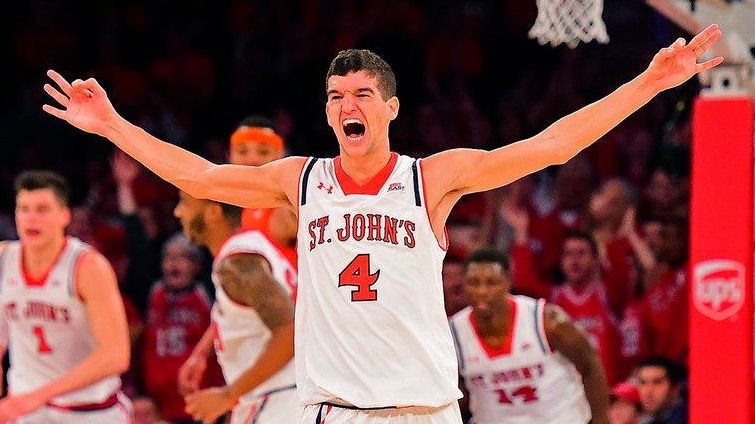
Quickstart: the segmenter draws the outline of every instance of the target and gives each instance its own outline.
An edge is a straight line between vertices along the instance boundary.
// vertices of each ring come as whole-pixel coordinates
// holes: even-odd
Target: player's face
[[[207,204],[206,201],[194,198],[181,190],[179,193],[179,200],[174,210],[174,215],[178,218],[181,223],[182,229],[185,236],[194,243],[201,245],[206,245],[206,235],[208,228],[204,215]]]
[[[282,157],[282,151],[264,143],[252,142],[247,142],[234,145],[230,148],[229,160],[231,164],[241,165],[260,166]]]
[[[588,242],[583,239],[568,239],[564,242],[561,260],[561,267],[567,283],[572,282],[584,282],[592,278],[595,271],[596,258]]]
[[[464,289],[467,300],[474,310],[476,314],[486,316],[505,305],[507,296],[510,288],[510,281],[506,272],[499,263],[483,262],[477,263],[473,262],[468,265],[466,270],[464,282]]]
[[[673,388],[664,368],[656,366],[647,366],[639,369],[637,373],[638,387],[642,407],[644,412],[649,414],[653,414],[665,408],[671,402]]]
[[[15,217],[18,234],[20,239],[24,245],[32,247],[40,247],[52,242],[57,238],[62,237],[71,218],[70,209],[61,203],[53,191],[49,189],[39,189],[35,190],[20,190],[17,195],[16,200]]]
[[[341,154],[356,157],[363,156],[379,149],[389,149],[388,140],[388,129],[390,121],[396,118],[399,107],[398,100],[395,96],[384,100],[378,88],[378,80],[363,71],[349,73],[344,76],[331,76],[327,83],[327,98],[326,109],[327,121],[334,131],[340,146]]]

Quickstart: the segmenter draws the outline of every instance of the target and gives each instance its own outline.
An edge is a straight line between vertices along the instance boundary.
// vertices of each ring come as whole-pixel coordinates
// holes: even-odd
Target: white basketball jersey
[[[10,393],[19,394],[28,393],[66,374],[94,350],[97,345],[91,331],[85,308],[76,291],[76,272],[78,259],[91,248],[76,238],[68,237],[63,249],[44,280],[35,282],[27,278],[22,268],[22,247],[19,241],[7,243],[0,259],[0,307],[8,326],[10,363],[8,375]],[[81,389],[54,398],[49,402],[59,405],[68,405],[98,403],[107,399],[120,388],[119,376],[110,376]]]
[[[442,406],[462,397],[457,385],[458,373],[453,343],[444,309],[441,270],[445,250],[440,247],[431,227],[426,210],[420,161],[393,153],[389,164],[368,185],[359,187],[345,175],[337,159],[307,159],[300,179],[298,245],[300,284],[296,308],[296,359],[297,385],[306,405],[328,401],[345,402],[361,408],[375,408],[391,406]]]
[[[264,323],[254,308],[238,304],[225,295],[215,270],[221,261],[230,255],[244,253],[256,254],[265,258],[270,266],[275,280],[283,286],[288,293],[292,293],[296,286],[296,270],[275,246],[259,231],[252,230],[239,233],[230,237],[221,248],[213,263],[212,279],[216,290],[216,301],[212,309],[212,320],[218,334],[215,343],[215,350],[226,381],[230,383],[235,381],[249,368],[253,365],[262,352],[272,335],[271,331]],[[248,400],[267,392],[295,385],[294,361],[292,360],[279,371],[242,398]]]
[[[581,377],[572,364],[560,354],[550,350],[543,328],[543,313],[544,301],[521,296],[510,296],[510,303],[514,318],[511,335],[502,348],[496,351],[490,348],[478,333],[470,306],[451,317],[451,326],[459,356],[460,369],[470,396],[470,406],[474,424],[498,424],[502,422],[509,424],[587,424],[591,417],[591,410],[585,396]]]

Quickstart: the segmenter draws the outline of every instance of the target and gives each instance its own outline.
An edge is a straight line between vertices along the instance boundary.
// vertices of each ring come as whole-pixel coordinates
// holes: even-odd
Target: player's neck
[[[511,313],[511,308],[507,301],[504,303],[493,308],[490,313],[485,316],[478,314],[475,317],[478,327],[480,333],[483,337],[495,339],[500,338],[505,338],[510,331],[512,324],[510,317]]]
[[[211,253],[213,257],[217,256],[220,250],[228,239],[239,231],[240,227],[232,227],[225,225],[221,225],[209,232],[206,246]]]
[[[358,157],[341,154],[340,159],[341,166],[346,174],[355,182],[360,185],[368,182],[389,163],[391,157],[391,153],[389,149],[382,149],[375,152],[371,152]]]
[[[43,273],[51,267],[58,257],[66,242],[66,236],[62,235],[54,238],[51,242],[33,248],[27,245],[22,244],[24,267],[33,276]]]

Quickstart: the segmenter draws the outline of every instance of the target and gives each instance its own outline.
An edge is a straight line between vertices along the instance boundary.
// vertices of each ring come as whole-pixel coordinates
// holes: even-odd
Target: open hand
[[[198,391],[207,366],[207,359],[198,355],[192,354],[179,369],[178,376],[178,383],[179,391],[183,396],[193,392]]]
[[[719,56],[702,63],[696,62],[722,34],[718,25],[712,24],[698,34],[687,44],[683,38],[678,39],[668,47],[661,49],[653,58],[646,72],[651,82],[657,87],[659,91],[678,86],[698,73],[712,68],[722,63],[725,59]]]
[[[221,387],[213,387],[190,394],[185,397],[186,407],[186,412],[192,415],[195,420],[199,420],[206,424],[213,424],[217,419],[230,410],[236,405],[237,400],[231,396],[227,388]]]
[[[94,78],[90,78],[85,81],[78,79],[70,83],[54,70],[48,70],[47,75],[56,83],[57,88],[48,83],[44,85],[45,92],[53,98],[63,109],[57,108],[47,104],[43,105],[43,110],[48,113],[67,122],[80,129],[87,132],[97,134],[104,137],[112,122],[118,116],[107,96],[105,91]]]
[[[40,396],[33,392],[31,393],[14,396],[12,395],[5,398],[0,401],[0,423],[12,422],[17,418],[24,416],[36,410],[45,404],[45,400]]]

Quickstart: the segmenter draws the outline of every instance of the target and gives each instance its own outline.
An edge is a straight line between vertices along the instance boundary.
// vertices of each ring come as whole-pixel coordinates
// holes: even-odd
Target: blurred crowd
[[[173,214],[177,191],[96,138],[68,128],[42,114],[44,70],[53,67],[65,76],[98,78],[121,114],[150,132],[218,163],[228,161],[229,135],[244,115],[259,114],[270,116],[290,155],[337,155],[337,146],[323,116],[325,71],[330,60],[341,48],[372,48],[391,64],[397,76],[401,111],[391,128],[392,150],[420,157],[453,147],[494,148],[532,135],[565,114],[602,96],[645,68],[653,52],[682,33],[638,1],[620,0],[606,3],[604,14],[611,40],[607,46],[585,45],[575,49],[540,47],[525,36],[537,12],[533,0],[424,1],[378,0],[366,2],[308,0],[240,1],[59,2],[35,0],[11,3],[1,18],[9,86],[0,103],[4,157],[0,178],[0,239],[14,239],[11,179],[24,168],[55,168],[73,182],[75,204],[70,232],[105,253],[117,271],[129,313],[135,358],[126,379],[140,415],[189,423],[176,388],[175,373],[208,324],[212,294],[206,253],[176,234],[179,228]],[[464,256],[478,247],[491,246],[510,253],[514,274],[513,292],[547,299],[561,306],[585,329],[599,352],[617,400],[630,398],[639,413],[656,414],[634,391],[653,379],[638,374],[649,359],[664,358],[682,369],[687,361],[687,251],[689,184],[689,105],[696,92],[695,82],[659,97],[566,165],[549,168],[497,191],[465,197],[450,216],[448,228],[451,244],[443,271],[448,315],[466,306],[461,286]],[[683,403],[684,373],[663,368],[676,396],[662,407]],[[217,369],[209,371],[207,385],[222,377]]]

